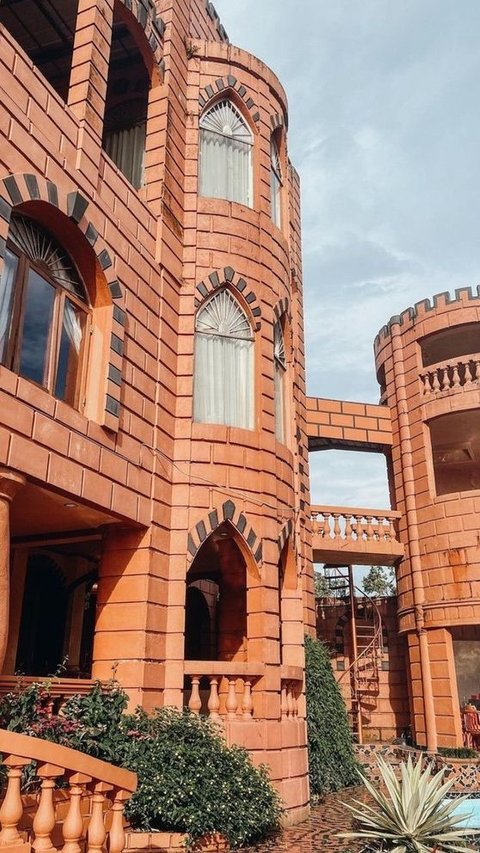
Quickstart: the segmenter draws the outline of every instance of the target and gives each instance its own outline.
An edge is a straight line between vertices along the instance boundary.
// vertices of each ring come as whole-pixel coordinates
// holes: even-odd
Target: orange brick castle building
[[[3,691],[10,687],[15,670],[33,678],[53,672],[66,656],[66,677],[57,684],[63,692],[87,689],[91,678],[109,679],[113,665],[133,704],[183,706],[224,719],[228,740],[248,746],[256,760],[267,762],[292,818],[304,815],[308,801],[303,675],[303,580],[310,567],[306,518],[308,501],[298,180],[287,155],[287,102],[279,80],[258,59],[230,45],[211,2],[196,0],[67,0],[61,3],[17,0],[0,4],[2,128],[0,196],[2,291],[0,310],[0,519],[2,543],[0,575],[0,650]]]
[[[395,659],[396,697],[389,676],[383,675],[382,734],[392,736],[412,718],[417,741],[431,745],[461,741],[454,661],[466,692],[473,686],[466,661],[479,643],[475,513],[477,374],[475,335],[478,308],[467,296],[395,321],[377,340],[377,365],[386,396],[381,406],[305,398],[298,177],[287,156],[287,98],[277,78],[261,61],[230,44],[212,4],[203,0],[6,0],[0,4],[1,119],[0,178],[0,690],[10,689],[16,670],[33,679],[51,673],[66,659],[59,693],[88,690],[92,678],[109,679],[113,669],[135,704],[187,706],[223,720],[228,741],[245,745],[257,761],[266,761],[293,821],[307,813],[308,795],[303,668],[303,633],[315,630],[312,560],[334,565],[399,563],[399,628],[408,643],[407,701],[403,642],[375,645],[374,667],[386,674]],[[390,457],[396,511],[309,506],[308,451],[333,446],[381,451]],[[365,692],[355,695],[357,721],[365,715]],[[396,635],[395,615],[384,615]]]

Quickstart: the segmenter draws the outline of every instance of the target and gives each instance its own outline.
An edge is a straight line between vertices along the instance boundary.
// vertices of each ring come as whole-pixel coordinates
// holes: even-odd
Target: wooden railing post
[[[18,826],[23,814],[23,805],[21,795],[21,779],[23,768],[31,762],[27,759],[9,755],[3,762],[8,769],[6,793],[0,811],[0,847],[19,844],[22,840],[18,830]]]
[[[64,774],[65,769],[50,763],[46,763],[40,765],[37,769],[37,776],[42,780],[41,785],[38,806],[33,822],[34,839],[32,845],[33,849],[38,853],[49,853],[56,850],[53,844],[51,836],[56,820],[53,792],[56,784],[56,779]]]

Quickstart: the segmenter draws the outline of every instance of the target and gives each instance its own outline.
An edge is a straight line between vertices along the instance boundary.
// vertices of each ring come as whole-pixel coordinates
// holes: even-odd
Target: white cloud
[[[477,103],[480,75],[478,40],[480,9],[479,0],[464,0],[460,5],[447,0],[334,0],[302,0],[301,4],[274,0],[217,0],[216,7],[233,42],[258,55],[278,73],[290,99],[289,153],[301,175],[309,394],[370,401],[378,399],[372,351],[373,338],[381,326],[408,306],[435,293],[480,281],[480,245],[477,221],[480,199],[479,117]],[[344,466],[328,463],[326,454],[319,475],[317,457],[312,458],[314,485],[337,504],[349,493],[356,501],[363,493],[356,484],[364,481],[366,497],[386,497],[384,474],[349,455]]]

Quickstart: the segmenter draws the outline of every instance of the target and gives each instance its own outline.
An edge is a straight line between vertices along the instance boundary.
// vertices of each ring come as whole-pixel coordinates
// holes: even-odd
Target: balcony
[[[393,565],[404,556],[404,548],[398,537],[398,520],[402,514],[395,511],[344,507],[312,506],[311,511],[313,559],[315,563],[326,563],[341,565]]]
[[[264,664],[256,662],[222,661],[184,661],[185,685],[185,705],[195,714],[203,714],[218,722],[235,721],[249,721],[260,718],[256,705],[256,685],[263,676],[265,671]],[[299,716],[299,700],[303,686],[303,671],[301,667],[283,665],[280,669],[280,711],[281,719],[293,719]]]
[[[194,713],[208,714],[211,719],[216,720],[223,718],[231,720],[251,720],[254,715],[254,686],[264,673],[263,663],[250,663],[234,661],[185,661],[184,670],[186,682],[186,692],[188,696],[187,707]]]
[[[449,359],[432,364],[422,370],[419,375],[422,400],[426,401],[439,398],[446,394],[451,394],[473,390],[480,390],[480,353],[475,353],[453,359]]]

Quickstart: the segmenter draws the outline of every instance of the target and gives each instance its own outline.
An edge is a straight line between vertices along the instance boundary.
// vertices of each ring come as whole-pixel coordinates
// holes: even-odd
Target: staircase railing
[[[374,678],[369,680],[378,682],[378,659],[383,649],[383,631],[381,614],[374,598],[366,593],[354,584],[350,566],[348,569],[348,576],[337,574],[330,574],[329,581],[336,580],[343,580],[348,582],[350,594],[350,606],[355,609],[355,598],[353,593],[356,591],[360,593],[362,598],[371,605],[373,616],[373,635],[371,640],[353,659],[338,678],[339,684],[349,675],[352,694],[352,712],[357,718],[357,733],[361,739],[361,699],[364,692],[360,688],[359,665],[363,662],[371,664],[371,670]],[[339,567],[329,566],[329,571],[338,572]]]
[[[0,749],[7,772],[6,788],[0,810],[0,848],[15,853],[28,853],[32,849],[37,853],[50,853],[63,847],[63,853],[78,853],[85,848],[88,853],[101,853],[108,841],[108,853],[122,853],[125,846],[123,819],[124,805],[138,786],[136,774],[91,757],[81,752],[40,739],[0,729]],[[38,795],[32,803],[32,798],[21,794],[21,781],[24,768],[32,762],[36,764],[34,772]],[[60,779],[67,787],[58,788]]]

